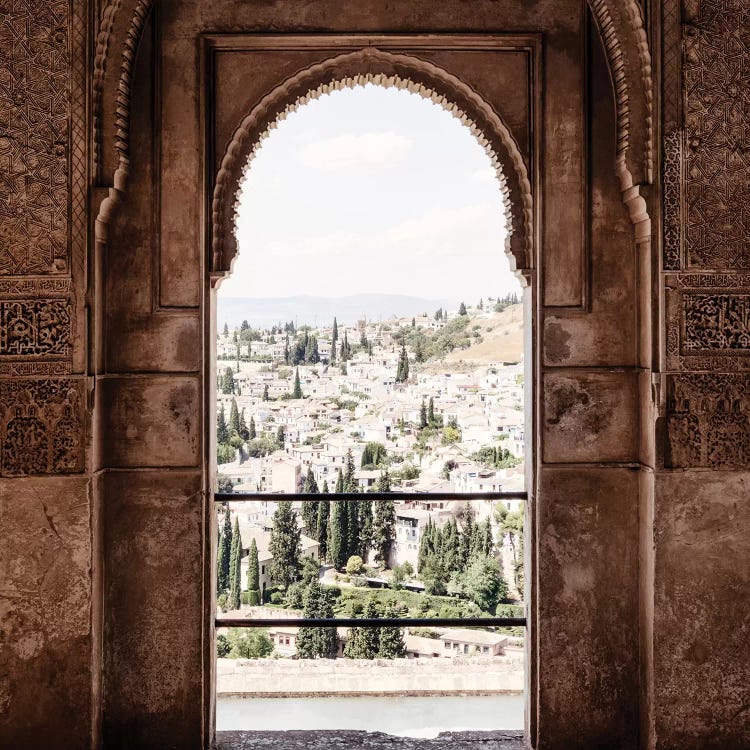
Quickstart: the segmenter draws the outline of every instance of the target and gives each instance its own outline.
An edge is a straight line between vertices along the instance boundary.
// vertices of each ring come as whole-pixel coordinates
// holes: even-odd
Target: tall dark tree
[[[395,626],[386,626],[380,629],[379,645],[376,657],[389,659],[402,658],[406,656],[406,650],[403,632],[402,628]],[[395,618],[397,615],[394,604],[390,601],[386,606],[384,614],[386,618]]]
[[[402,346],[399,358],[395,380],[398,383],[404,383],[408,381],[409,377],[409,361],[405,343],[402,343]]]
[[[435,418],[436,418],[434,406],[434,397],[430,397],[429,402],[427,419],[429,424],[432,425],[435,423]]]
[[[427,427],[428,423],[427,409],[424,398],[421,403],[420,412],[420,428],[423,429]]]
[[[232,398],[230,406],[229,426],[230,434],[233,435],[239,435],[240,429],[239,414],[236,399]]]
[[[319,503],[315,501],[306,501],[302,503],[302,516],[306,534],[310,537],[315,537],[317,533],[317,529],[318,509]],[[311,466],[306,476],[302,491],[305,494],[318,494],[319,490]]]
[[[494,552],[494,541],[490,517],[488,516],[481,526],[481,534],[482,540],[479,552],[486,556],[492,556]]]
[[[330,507],[330,502],[322,501],[318,503],[318,516],[316,520],[316,536],[319,546],[319,555],[322,560],[328,560],[328,534]],[[323,492],[327,493],[327,484],[324,482]]]
[[[360,554],[359,505],[361,504],[356,500],[351,500],[346,502],[347,508],[347,551],[346,558],[352,557]]]
[[[259,559],[257,546],[255,538],[253,538],[249,547],[248,565],[247,588],[250,591],[257,591],[259,596],[260,590]]]
[[[272,558],[270,574],[274,584],[285,589],[299,579],[301,563],[301,533],[290,501],[280,501],[274,514],[269,548]]]
[[[372,546],[373,526],[373,506],[371,502],[364,499],[357,503],[358,509],[359,547],[357,553],[365,562]]]
[[[297,640],[297,653],[300,658],[312,659],[317,658],[335,658],[338,648],[338,640],[336,627],[304,627],[299,629]],[[332,619],[334,615],[332,597],[329,592],[322,587],[318,578],[312,578],[303,598],[304,605],[303,618],[315,618]]]
[[[230,574],[231,544],[232,546],[232,526],[230,513],[227,508],[224,514],[224,519],[222,531],[220,535],[217,559],[217,589],[219,593],[223,593],[229,588]]]
[[[277,430],[276,438],[279,445],[283,448],[286,438],[286,433],[284,425],[280,425]]]
[[[328,557],[331,563],[335,568],[339,569],[344,567],[348,559],[349,544],[348,537],[348,505],[346,501],[334,501],[332,504],[329,526],[329,533],[327,545],[328,549]]]
[[[284,361],[287,366],[291,363],[291,357],[289,341],[289,334],[287,333],[285,342],[284,355]]]
[[[330,363],[334,364],[336,360],[336,349],[338,341],[338,326],[336,317],[334,317],[333,327],[332,331],[331,342],[331,346]]]
[[[229,442],[230,435],[226,420],[223,403],[217,416],[217,442],[220,444],[224,443],[225,444]]]
[[[343,478],[343,492],[357,492],[358,486],[355,477],[355,466],[351,447],[347,452],[345,460],[345,470]]]
[[[293,399],[302,399],[303,396],[299,374],[299,370],[297,367],[295,374],[293,389],[291,395]]]
[[[392,543],[395,538],[395,506],[393,500],[379,500],[374,503],[374,512],[372,528],[372,546],[375,551],[375,561],[385,567],[388,563]],[[378,488],[379,492],[390,492],[390,481],[387,469],[381,477]],[[389,489],[380,489],[387,486]]]
[[[381,629],[369,627],[362,630],[361,647],[363,655],[360,658],[372,659],[376,657],[379,649],[379,645]],[[370,597],[365,607],[364,614],[365,619],[379,619],[381,615],[380,609],[375,599]]]
[[[235,381],[234,374],[231,368],[227,367],[224,371],[224,375],[221,382],[222,392],[227,395],[234,393],[235,389]]]
[[[240,413],[239,418],[239,433],[240,437],[244,440],[250,439],[250,431],[246,422],[245,417],[245,411],[244,406]]]
[[[232,536],[230,556],[229,595],[227,604],[229,609],[236,610],[240,608],[241,600],[241,573],[242,543],[238,519],[239,518],[235,517]]]
[[[229,335],[228,323],[227,325],[226,321],[223,328],[223,334],[225,337]]]
[[[458,314],[461,316],[466,316],[467,314],[467,310],[465,305],[464,302],[461,302]]]
[[[267,383],[264,387],[262,396],[262,400],[267,402],[268,400],[269,402],[269,388]]]
[[[256,439],[257,435],[256,423],[255,422],[254,417],[251,417],[250,423],[248,431],[248,435],[249,439]]]

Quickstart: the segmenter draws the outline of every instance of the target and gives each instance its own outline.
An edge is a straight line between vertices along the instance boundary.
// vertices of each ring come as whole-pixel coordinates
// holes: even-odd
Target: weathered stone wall
[[[95,510],[91,478],[87,474],[86,315],[87,210],[86,55],[88,20],[86,2],[10,0],[0,7],[0,747],[18,748],[87,748],[95,722],[98,678],[96,605]]]
[[[750,638],[750,610],[746,605],[750,591],[748,473],[750,466],[750,417],[748,413],[748,372],[750,368],[750,333],[747,306],[750,263],[750,226],[746,220],[750,166],[746,151],[750,86],[748,67],[750,24],[746,4],[738,0],[703,0],[683,3],[667,0],[657,21],[662,26],[663,102],[662,122],[664,226],[662,264],[664,297],[663,406],[663,469],[657,477],[654,510],[653,673],[652,743],[655,748],[742,748],[750,746]]]

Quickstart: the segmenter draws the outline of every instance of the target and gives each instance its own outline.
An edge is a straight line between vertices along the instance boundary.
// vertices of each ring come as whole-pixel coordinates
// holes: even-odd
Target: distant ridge
[[[218,299],[217,323],[220,329],[226,323],[230,328],[237,327],[246,319],[252,327],[268,327],[293,320],[298,324],[321,325],[330,324],[335,315],[339,322],[352,324],[364,318],[374,321],[395,316],[416,316],[425,312],[431,315],[439,308],[454,310],[460,305],[460,300],[442,299],[427,299],[414,296],[370,293],[351,295],[338,298],[328,298],[312,296],[298,296],[282,298],[240,298],[234,297]]]

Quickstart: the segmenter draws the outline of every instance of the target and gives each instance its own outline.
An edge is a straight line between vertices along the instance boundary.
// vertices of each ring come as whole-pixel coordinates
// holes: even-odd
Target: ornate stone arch
[[[512,134],[495,111],[470,87],[443,69],[412,56],[388,53],[374,48],[338,55],[299,71],[266,95],[240,123],[226,149],[215,178],[211,210],[211,274],[218,277],[228,273],[237,251],[235,235],[236,197],[246,169],[258,145],[285,115],[308,101],[333,90],[372,83],[380,86],[404,88],[439,103],[471,129],[487,152],[497,172],[504,201],[508,228],[506,247],[513,269],[526,276],[533,266],[533,199],[529,171]]]

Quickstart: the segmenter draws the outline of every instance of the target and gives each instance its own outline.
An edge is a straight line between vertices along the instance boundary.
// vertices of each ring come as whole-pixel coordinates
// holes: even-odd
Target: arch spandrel
[[[529,169],[511,132],[491,106],[467,85],[443,69],[410,55],[394,54],[371,48],[338,55],[299,71],[272,90],[249,112],[236,129],[216,172],[211,209],[211,273],[218,278],[229,272],[237,250],[235,235],[236,200],[244,175],[258,145],[286,114],[313,99],[337,89],[371,84],[404,89],[421,95],[439,104],[470,128],[487,152],[497,173],[504,204],[508,229],[506,247],[513,270],[526,279],[534,266],[533,231],[533,199]]]

